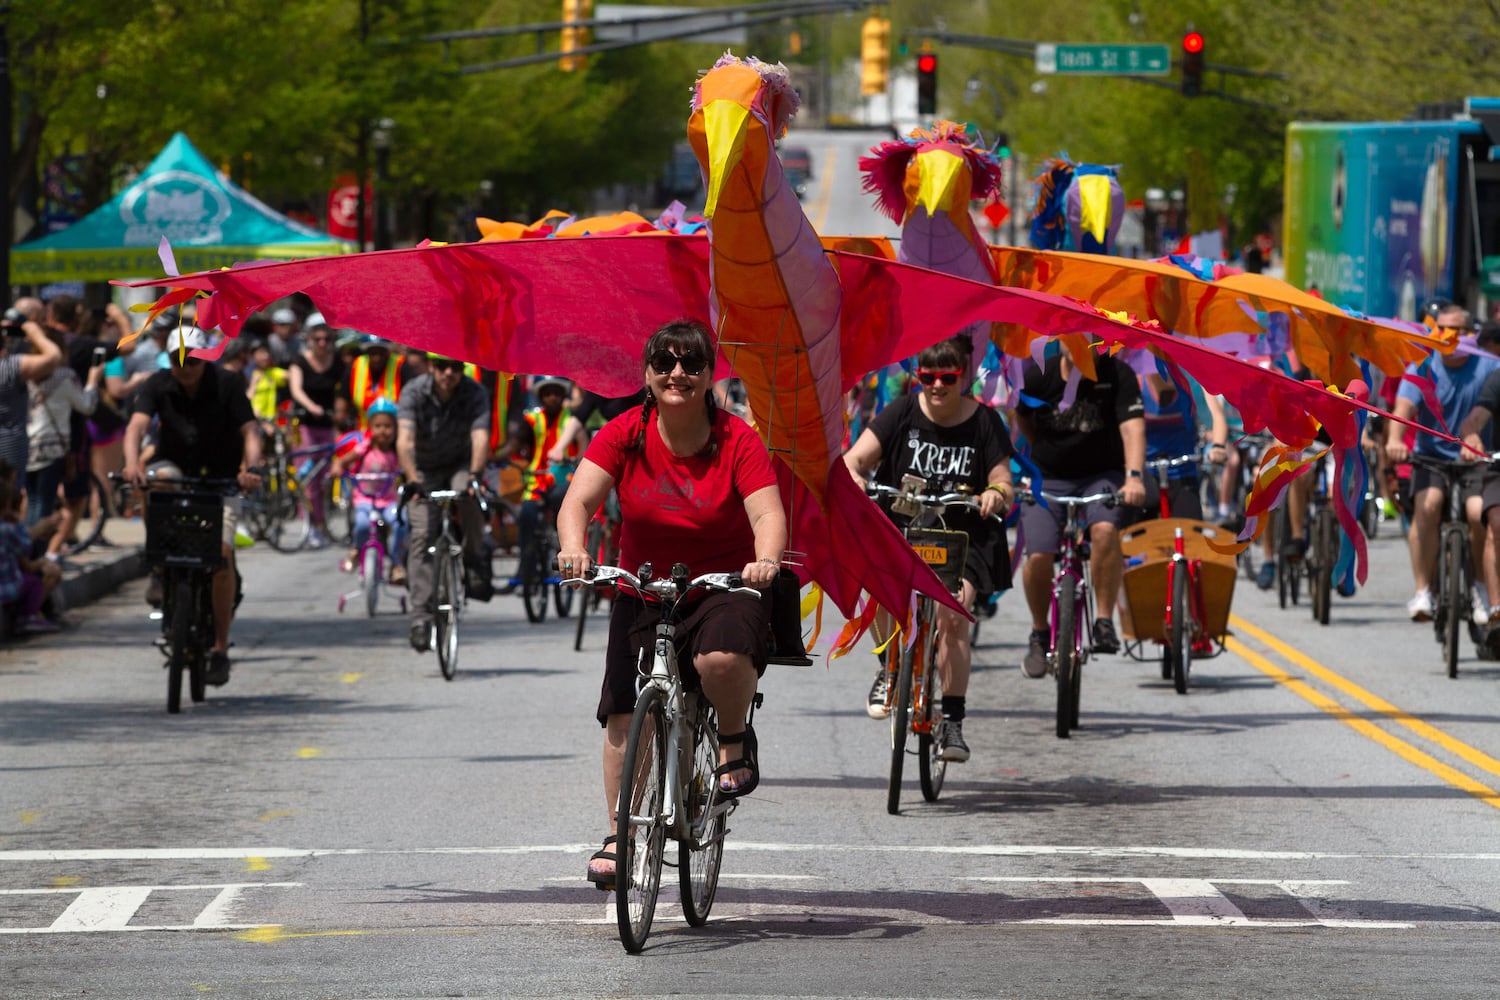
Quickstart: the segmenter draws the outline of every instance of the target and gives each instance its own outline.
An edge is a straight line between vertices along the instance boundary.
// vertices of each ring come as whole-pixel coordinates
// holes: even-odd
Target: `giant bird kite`
[[[945,588],[853,482],[839,458],[844,394],[862,376],[976,324],[1015,324],[1037,338],[1087,334],[1094,342],[1160,351],[1239,408],[1249,429],[1265,428],[1291,446],[1307,445],[1322,425],[1345,448],[1357,446],[1356,411],[1372,409],[1353,384],[1340,391],[1291,379],[1124,313],[1108,314],[1085,300],[944,273],[845,247],[880,250],[878,241],[819,240],[786,182],[773,147],[798,107],[785,68],[726,54],[695,86],[688,134],[703,167],[711,223],[707,234],[675,235],[629,223],[625,234],[566,238],[514,238],[241,266],[180,276],[164,256],[170,277],[140,284],[169,287],[157,307],[207,294],[197,311],[198,324],[235,336],[254,311],[295,291],[307,294],[329,321],[501,371],[564,371],[587,389],[619,396],[639,389],[643,341],[659,326],[683,316],[708,318],[719,339],[721,368],[744,379],[754,421],[779,465],[803,575],[817,581],[847,618],[859,617],[862,589],[900,616],[917,590],[949,602]]]

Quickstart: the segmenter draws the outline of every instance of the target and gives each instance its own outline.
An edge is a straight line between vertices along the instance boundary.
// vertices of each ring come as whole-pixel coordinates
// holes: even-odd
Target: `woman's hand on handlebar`
[[[144,489],[147,482],[145,466],[141,462],[126,466],[122,471],[122,476],[126,481],[138,489]]]
[[[569,546],[563,545],[557,557],[558,569],[565,579],[586,578],[591,566],[589,554],[577,545]]]
[[[764,558],[746,564],[740,575],[742,582],[745,587],[760,589],[767,587],[774,581],[779,571],[779,564]]]

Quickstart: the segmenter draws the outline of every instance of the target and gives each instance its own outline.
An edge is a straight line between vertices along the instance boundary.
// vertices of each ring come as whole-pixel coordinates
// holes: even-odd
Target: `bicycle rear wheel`
[[[1443,615],[1441,638],[1447,675],[1451,678],[1458,677],[1458,662],[1460,621],[1468,616],[1469,590],[1466,584],[1468,561],[1466,528],[1445,530],[1443,538],[1441,598],[1439,604],[1439,613]]]
[[[1077,637],[1077,587],[1073,580],[1065,577],[1057,595],[1057,623],[1054,660],[1057,689],[1056,734],[1058,738],[1067,738],[1076,722],[1078,692],[1075,679],[1079,668]]]
[[[368,617],[375,617],[377,610],[382,569],[380,554],[377,548],[372,545],[365,548],[361,561],[361,585]]]
[[[937,634],[935,627],[929,631],[926,665],[922,686],[923,694],[918,710],[926,725],[918,734],[919,781],[925,802],[934,802],[938,800],[944,783],[947,761],[942,757],[943,749],[937,737],[943,718],[941,709],[942,685],[936,663]]]
[[[111,512],[112,494],[98,477],[90,475],[90,490],[84,516],[77,526],[75,541],[64,546],[63,553],[69,555],[81,553],[103,536],[104,528]]]
[[[623,761],[617,821],[615,906],[621,942],[629,953],[638,953],[644,946],[652,924],[660,883],[666,831],[662,816],[666,781],[666,722],[662,691],[650,686],[640,694],[633,716]]]
[[[434,623],[440,669],[444,678],[451,681],[455,675],[459,656],[459,614],[463,599],[460,559],[440,542],[434,561],[435,584],[434,599]]]
[[[1185,695],[1188,691],[1188,679],[1191,667],[1193,636],[1193,616],[1191,602],[1191,577],[1187,564],[1184,560],[1173,567],[1172,603],[1169,627],[1169,654],[1171,658],[1172,678],[1177,693]]]
[[[269,506],[266,538],[277,551],[288,553],[299,551],[306,543],[311,529],[310,512],[306,498],[300,486],[290,478],[280,481],[278,488],[269,495]]]
[[[887,811],[898,815],[907,739],[909,733],[913,694],[913,682],[916,655],[921,655],[925,626],[921,623],[920,610],[917,619],[918,636],[915,642],[895,649],[891,654],[899,657],[899,668],[896,675],[895,701],[891,715],[891,759],[888,780]],[[900,642],[898,637],[893,646]]]
[[[691,926],[702,926],[707,920],[717,888],[726,831],[727,812],[719,812],[710,819],[704,819],[715,803],[715,771],[718,761],[718,746],[713,709],[702,695],[689,695],[693,714],[691,758],[686,773],[687,783],[685,801],[689,837],[678,840],[679,889],[684,916]]]

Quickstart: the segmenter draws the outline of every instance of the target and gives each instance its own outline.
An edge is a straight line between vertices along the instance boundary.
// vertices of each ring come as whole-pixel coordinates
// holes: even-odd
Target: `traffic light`
[[[861,71],[861,95],[868,96],[884,93],[887,89],[889,68],[889,46],[890,20],[876,16],[871,16],[865,20],[862,28]]]
[[[559,61],[561,70],[568,72],[585,69],[586,56],[573,54],[577,49],[587,46],[590,40],[589,28],[573,26],[579,22],[592,21],[592,0],[563,0],[562,19],[566,23],[561,32],[561,50],[563,54]]]
[[[918,99],[917,111],[920,116],[935,115],[937,111],[936,97],[938,60],[936,54],[931,52],[921,52],[917,59]]]
[[[997,157],[1002,160],[1008,159],[1012,154],[1008,134],[1005,130],[995,133],[995,139],[993,147],[993,151]]]
[[[1182,65],[1181,92],[1183,96],[1194,97],[1201,95],[1203,82],[1205,41],[1203,35],[1196,31],[1190,31],[1182,37]]]

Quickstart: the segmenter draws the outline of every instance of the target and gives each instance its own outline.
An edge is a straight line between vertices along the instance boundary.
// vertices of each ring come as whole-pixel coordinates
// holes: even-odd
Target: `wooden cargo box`
[[[1204,605],[1204,625],[1207,635],[1217,638],[1225,635],[1237,571],[1235,555],[1217,552],[1208,543],[1208,538],[1225,545],[1234,541],[1234,535],[1225,529],[1205,522],[1182,518],[1170,518],[1145,522],[1121,531],[1121,545],[1126,564],[1123,580],[1120,618],[1122,635],[1128,639],[1166,641],[1167,565],[1174,551],[1175,530],[1183,530],[1185,555],[1191,560],[1200,560]]]

